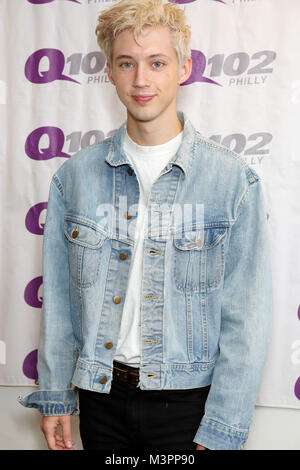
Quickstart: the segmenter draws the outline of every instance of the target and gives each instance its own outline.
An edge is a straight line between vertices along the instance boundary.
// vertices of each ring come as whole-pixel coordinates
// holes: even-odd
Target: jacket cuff
[[[42,414],[46,416],[64,415],[68,415],[72,414],[79,415],[78,400],[78,394],[77,390],[67,389],[69,390],[40,390],[33,392],[28,395],[24,397],[19,396],[17,399],[19,403],[26,407],[31,408],[36,408]]]
[[[196,442],[201,445],[209,449],[214,450],[239,450],[243,448],[248,436],[248,431],[235,428],[204,417],[202,420],[197,432],[194,438],[194,442]]]

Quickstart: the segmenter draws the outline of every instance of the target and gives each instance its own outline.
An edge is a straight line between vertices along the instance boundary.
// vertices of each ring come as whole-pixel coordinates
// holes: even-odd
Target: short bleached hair
[[[97,36],[97,43],[105,55],[109,65],[112,66],[112,61],[113,41],[118,33],[125,30],[131,30],[137,43],[138,43],[137,36],[141,33],[144,26],[169,26],[171,33],[172,43],[177,55],[179,66],[180,69],[187,58],[191,56],[190,41],[190,28],[186,23],[186,19],[184,11],[178,6],[172,3],[163,3],[163,0],[121,0],[113,6],[101,12],[98,18],[98,23],[95,32]]]

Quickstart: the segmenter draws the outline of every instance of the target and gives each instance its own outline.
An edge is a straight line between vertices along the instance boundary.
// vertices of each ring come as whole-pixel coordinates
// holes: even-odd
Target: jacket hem
[[[140,370],[140,379],[138,386],[142,390],[190,389],[200,387],[204,387],[211,384],[213,369],[215,362],[214,360],[210,362],[162,364],[152,363],[154,364],[141,365]],[[78,359],[72,379],[72,383],[79,388],[106,393],[110,392],[112,381],[112,366],[106,366],[87,363]]]
[[[246,442],[248,435],[248,430],[244,430],[238,429],[233,427],[205,417],[202,420],[197,432],[193,441],[209,449],[214,450],[241,450]]]
[[[66,390],[41,390],[33,392],[24,397],[19,396],[17,399],[19,403],[25,407],[37,409],[42,415],[47,416],[74,415],[79,415],[78,400],[78,393],[76,390],[68,389]]]

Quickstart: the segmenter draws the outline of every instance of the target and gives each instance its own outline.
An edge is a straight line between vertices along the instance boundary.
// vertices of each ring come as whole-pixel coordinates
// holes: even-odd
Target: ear
[[[182,67],[180,72],[179,79],[178,83],[180,84],[186,81],[190,76],[192,72],[192,60],[190,56],[189,58],[187,58]]]
[[[114,86],[115,84],[112,74],[112,70],[108,62],[107,62],[106,66],[107,70],[107,74],[110,81]]]

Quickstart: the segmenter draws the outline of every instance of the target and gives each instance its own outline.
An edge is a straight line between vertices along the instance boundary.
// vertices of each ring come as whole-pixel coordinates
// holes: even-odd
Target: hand
[[[72,441],[71,422],[71,415],[66,415],[62,416],[43,416],[40,426],[41,430],[44,434],[49,448],[51,450],[73,450],[74,441]],[[62,436],[57,431],[57,427],[61,425],[62,429]]]
[[[199,444],[197,444],[196,449],[197,450],[205,450],[207,449]]]

